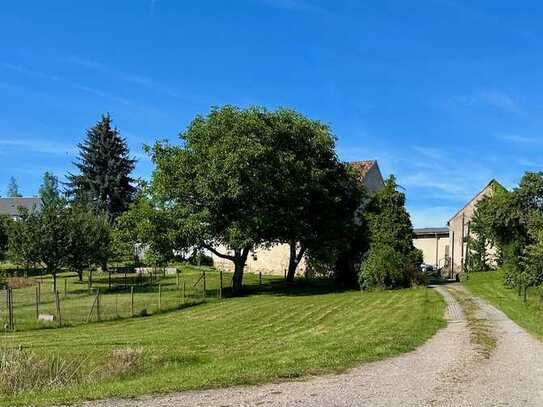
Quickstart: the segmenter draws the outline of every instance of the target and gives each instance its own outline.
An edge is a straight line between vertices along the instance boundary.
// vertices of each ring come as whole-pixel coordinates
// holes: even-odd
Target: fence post
[[[57,315],[59,327],[63,326],[62,325],[62,322],[61,311],[59,293],[57,289],[55,292],[55,300]]]
[[[98,287],[97,292],[96,302],[97,312],[97,321],[101,321],[100,303],[101,299],[100,294],[100,290]]]
[[[159,282],[158,287],[158,308],[160,312],[161,309],[161,285]]]
[[[8,318],[7,325],[9,331],[13,330],[13,305],[12,290],[9,286],[6,289],[6,302],[8,314]]]
[[[182,294],[183,292],[183,303],[185,303],[186,297],[186,283],[187,282],[183,281]]]
[[[133,318],[134,314],[134,287],[132,284],[131,289],[131,315]]]
[[[38,321],[39,317],[39,282],[37,286],[36,284],[35,292],[36,291],[35,303],[36,313],[36,318]]]
[[[67,278],[64,278],[64,297],[67,297]]]
[[[93,294],[92,293],[92,268],[90,271],[89,269],[88,285],[89,295]]]
[[[180,275],[179,270],[176,269],[176,287],[178,291],[180,287]]]
[[[219,299],[222,299],[223,281],[223,273],[222,269],[220,270],[219,271]]]
[[[206,298],[206,274],[204,270],[203,273],[203,298]]]

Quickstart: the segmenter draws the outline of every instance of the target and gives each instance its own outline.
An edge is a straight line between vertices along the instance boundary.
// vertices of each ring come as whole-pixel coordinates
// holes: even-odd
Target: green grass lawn
[[[97,290],[100,289],[100,320],[107,320],[132,317],[132,311],[135,315],[150,314],[181,308],[187,305],[216,300],[219,296],[219,272],[212,268],[183,265],[178,268],[180,271],[179,278],[175,275],[155,275],[152,280],[147,276],[133,274],[112,274],[112,283],[110,288],[108,273],[93,272],[92,280],[92,290],[89,290],[89,273],[85,273],[83,282],[80,282],[74,273],[60,273],[57,278],[57,288],[59,292],[61,321],[63,325],[76,325],[99,319],[95,304]],[[19,331],[54,327],[58,327],[58,318],[52,322],[37,321],[36,313],[53,315],[57,316],[57,311],[51,275],[31,277],[28,281],[35,285],[28,287],[13,289],[15,329]],[[282,281],[281,277],[254,274],[248,273],[243,281],[249,290],[273,286],[273,284]],[[228,296],[231,285],[232,273],[223,273],[223,295]],[[7,306],[3,297],[0,301],[0,322],[2,326],[7,319]],[[38,308],[36,288],[39,282],[40,289]],[[205,270],[205,296],[202,274]],[[134,305],[132,310],[132,286],[134,291]]]
[[[503,272],[497,272],[490,272],[470,273],[469,279],[463,282],[471,291],[475,295],[484,299],[504,312],[510,318],[527,330],[531,332],[540,338],[543,338],[543,300],[542,296],[543,292],[535,288],[528,289],[528,299],[527,304],[523,303],[522,299],[518,294],[518,290],[508,288],[503,285]]]
[[[84,399],[137,396],[142,394],[260,383],[328,372],[337,372],[363,362],[372,361],[414,349],[446,324],[443,319],[444,301],[435,291],[423,288],[384,292],[362,293],[357,291],[331,292],[326,284],[306,282],[294,287],[279,286],[243,297],[210,302],[183,309],[148,317],[127,319],[48,330],[31,330],[2,335],[0,339],[10,347],[20,346],[43,357],[59,355],[64,359],[83,361],[83,368],[89,372],[98,372],[116,350],[130,347],[143,350],[143,368],[135,373],[109,379],[101,379],[97,373],[94,381],[48,391],[28,391],[13,395],[7,394],[0,398],[1,406],[72,402]]]

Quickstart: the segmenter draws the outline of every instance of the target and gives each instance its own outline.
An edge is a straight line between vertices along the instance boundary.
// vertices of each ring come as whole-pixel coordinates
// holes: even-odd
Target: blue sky
[[[0,3],[0,194],[5,195],[9,176],[15,176],[24,195],[36,195],[43,172],[50,170],[61,177],[72,170],[77,144],[102,113],[109,112],[139,161],[135,175],[146,178],[153,168],[142,152],[142,145],[158,139],[175,139],[195,114],[208,112],[210,106],[228,103],[243,106],[255,104],[273,108],[284,105],[330,124],[338,140],[339,156],[344,160],[377,159],[385,176],[394,173],[406,191],[414,226],[440,226],[493,177],[511,188],[525,171],[543,169],[543,101],[542,2],[442,0],[420,1],[354,1],[283,0],[189,1],[162,0],[26,1],[5,1]]]

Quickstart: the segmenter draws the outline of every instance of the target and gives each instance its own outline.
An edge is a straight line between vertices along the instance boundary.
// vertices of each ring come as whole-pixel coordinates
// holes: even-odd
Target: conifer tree
[[[18,185],[15,178],[11,177],[8,184],[7,191],[7,196],[11,198],[17,198],[22,196],[19,192]]]
[[[50,201],[56,199],[60,197],[59,186],[58,178],[52,173],[48,171],[44,173],[42,184],[40,187],[39,194],[42,201]]]
[[[120,134],[118,130],[111,125],[111,117],[106,113],[93,127],[88,130],[86,140],[78,146],[80,151],[78,160],[75,164],[81,173],[75,175],[69,174],[69,192],[76,200],[88,202],[98,209],[106,212],[110,217],[115,218],[127,209],[129,204],[134,200],[135,189],[132,184],[133,180],[130,175],[135,166],[135,160],[131,159],[126,141]]]

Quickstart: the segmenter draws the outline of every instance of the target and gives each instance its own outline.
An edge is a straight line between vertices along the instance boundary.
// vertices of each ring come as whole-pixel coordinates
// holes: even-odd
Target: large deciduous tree
[[[125,211],[133,200],[135,192],[132,179],[130,175],[135,166],[135,161],[130,156],[126,140],[122,138],[117,128],[112,127],[112,119],[107,113],[91,128],[87,132],[87,136],[83,143],[79,144],[79,160],[75,164],[79,170],[79,174],[69,176],[69,192],[78,200],[91,203],[99,210],[106,211],[113,219]]]
[[[153,157],[156,167],[153,177],[153,189],[166,205],[177,208],[185,216],[184,227],[194,244],[234,263],[232,290],[234,295],[241,291],[244,268],[250,251],[263,244],[273,233],[277,215],[275,208],[277,184],[276,146],[268,112],[259,108],[240,109],[232,106],[225,106],[221,108],[215,108],[206,116],[197,116],[181,135],[182,145],[176,146],[158,143],[153,149]]]
[[[273,135],[274,149],[275,153],[273,157],[275,170],[271,175],[274,179],[275,192],[272,203],[273,209],[277,211],[274,234],[269,240],[290,244],[290,255],[286,281],[293,281],[297,267],[308,249],[314,253],[324,247],[330,250],[329,243],[340,241],[345,229],[345,223],[354,221],[354,214],[360,203],[361,189],[355,187],[360,184],[348,176],[347,167],[338,161],[335,149],[335,140],[330,131],[329,127],[317,121],[311,120],[294,111],[285,108],[267,114]]]

